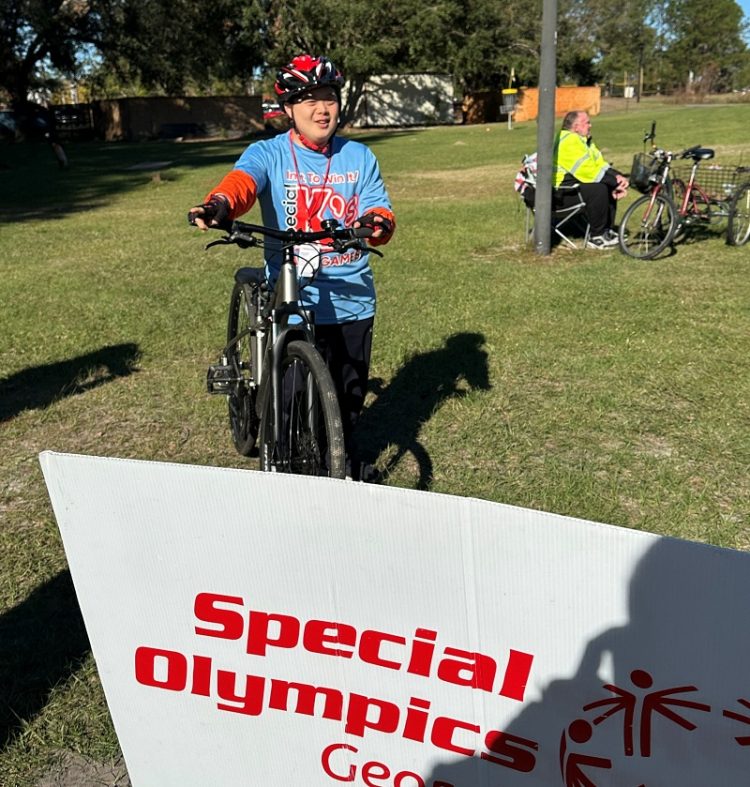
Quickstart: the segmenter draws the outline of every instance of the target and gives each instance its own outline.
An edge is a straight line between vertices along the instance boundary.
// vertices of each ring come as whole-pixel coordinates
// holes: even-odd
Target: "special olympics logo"
[[[602,685],[611,695],[584,705],[582,710],[586,716],[573,720],[561,733],[559,761],[562,783],[567,787],[597,787],[596,771],[613,769],[613,760],[596,751],[594,740],[596,727],[606,723],[620,722],[622,733],[622,752],[625,757],[650,758],[656,741],[653,726],[654,717],[660,716],[668,722],[690,733],[698,728],[703,714],[711,713],[711,705],[685,696],[699,690],[696,686],[691,685],[652,690],[654,681],[646,670],[636,669],[630,673],[631,686],[625,687],[609,684]],[[750,726],[750,716],[731,709],[723,709],[722,716]],[[750,735],[737,735],[734,739],[739,746],[750,746]],[[740,705],[750,710],[750,700],[738,699]],[[648,787],[644,782],[639,787]]]

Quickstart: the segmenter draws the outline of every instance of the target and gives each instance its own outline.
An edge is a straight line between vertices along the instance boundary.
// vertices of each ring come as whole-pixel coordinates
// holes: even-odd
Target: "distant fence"
[[[167,139],[214,136],[225,134],[243,134],[261,130],[264,126],[261,96],[223,96],[219,97],[164,97],[126,98],[96,101],[89,104],[57,105],[53,107],[59,136],[64,139],[98,138],[110,141],[120,140]]]

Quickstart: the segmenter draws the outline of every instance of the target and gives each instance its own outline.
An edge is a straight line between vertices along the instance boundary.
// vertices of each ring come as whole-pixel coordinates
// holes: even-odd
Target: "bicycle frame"
[[[669,194],[669,190],[667,186],[669,179],[671,168],[672,159],[673,157],[671,153],[665,151],[663,164],[660,167],[658,176],[649,192],[650,198],[649,208],[644,216],[645,220],[649,218],[652,211],[658,195],[665,191]]]
[[[697,181],[697,174],[701,160],[694,160],[691,169],[690,176],[680,203],[676,207],[681,218],[688,223],[694,221],[707,221],[706,207],[718,209],[711,214],[716,218],[728,218],[731,199],[731,194],[725,199],[718,199],[709,195]]]

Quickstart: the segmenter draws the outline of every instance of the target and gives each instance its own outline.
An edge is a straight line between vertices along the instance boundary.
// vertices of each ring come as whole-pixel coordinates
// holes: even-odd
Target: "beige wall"
[[[392,127],[420,125],[450,124],[454,122],[453,96],[453,81],[449,74],[423,74],[380,75],[370,77],[365,84],[363,92],[351,114],[350,123],[354,126]]]
[[[262,100],[260,96],[227,96],[222,97],[130,98],[95,102],[99,131],[106,140],[132,140],[163,137],[192,136],[197,131],[210,135],[219,135],[223,133],[246,133],[263,129]]]

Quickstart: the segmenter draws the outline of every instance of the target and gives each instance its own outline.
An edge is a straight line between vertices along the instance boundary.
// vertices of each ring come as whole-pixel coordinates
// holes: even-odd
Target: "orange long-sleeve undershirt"
[[[229,219],[235,219],[250,210],[256,200],[257,186],[253,178],[244,171],[236,169],[228,173],[221,181],[206,197],[204,201],[215,195],[225,196],[229,202],[230,210]]]

